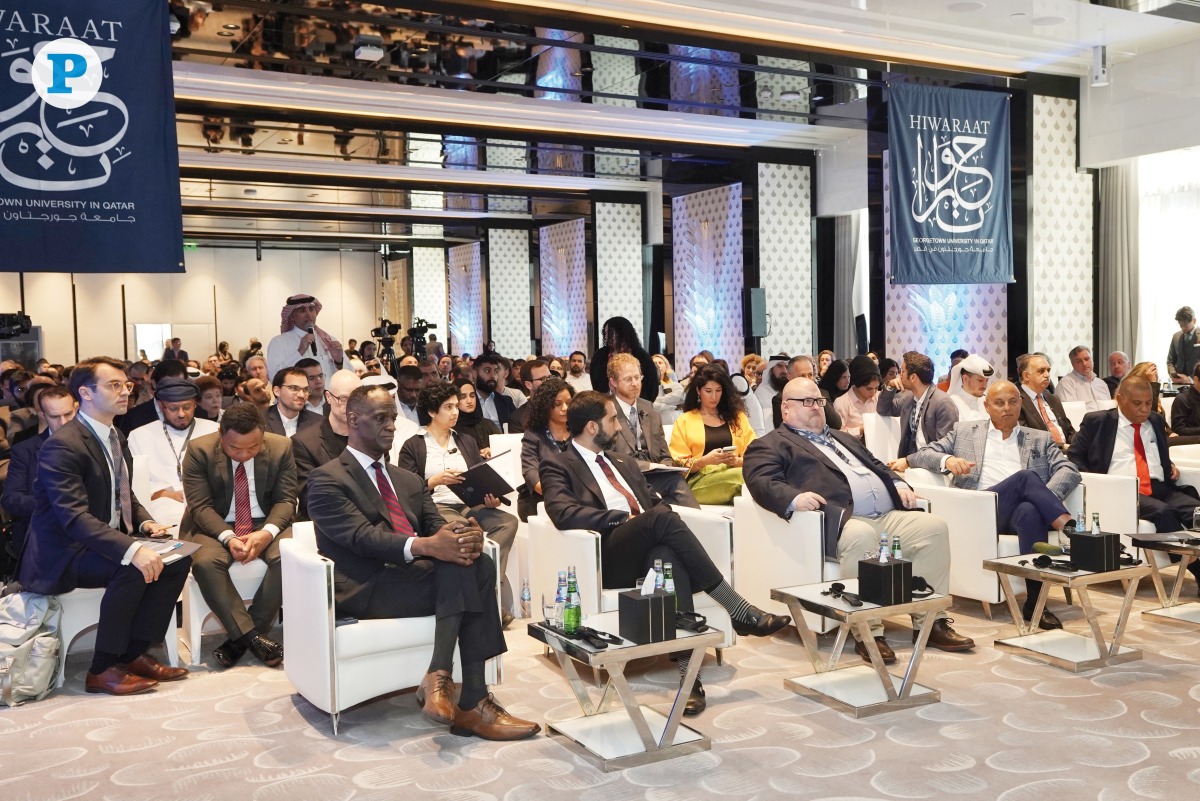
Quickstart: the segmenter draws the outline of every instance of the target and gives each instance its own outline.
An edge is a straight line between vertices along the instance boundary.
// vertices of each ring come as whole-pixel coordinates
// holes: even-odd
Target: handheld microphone
[[[317,349],[315,343],[315,338],[310,344],[311,352],[313,356],[317,356]],[[310,335],[314,335],[314,329],[312,325],[307,327],[307,333]]]

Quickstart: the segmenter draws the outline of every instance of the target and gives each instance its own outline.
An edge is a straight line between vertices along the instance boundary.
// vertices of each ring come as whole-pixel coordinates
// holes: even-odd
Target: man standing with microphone
[[[270,340],[267,351],[268,375],[275,376],[280,369],[292,366],[303,358],[314,358],[321,366],[326,381],[341,367],[343,357],[343,347],[332,335],[315,325],[317,317],[323,307],[315,297],[308,295],[295,295],[288,298],[281,312],[281,333]]]

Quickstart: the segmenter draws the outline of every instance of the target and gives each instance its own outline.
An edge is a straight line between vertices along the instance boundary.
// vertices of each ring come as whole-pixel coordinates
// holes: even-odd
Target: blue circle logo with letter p
[[[63,38],[51,42],[41,47],[36,54],[33,62],[32,81],[38,95],[47,104],[58,109],[73,110],[90,102],[99,92],[103,78],[103,68],[100,57],[91,46],[81,40]]]

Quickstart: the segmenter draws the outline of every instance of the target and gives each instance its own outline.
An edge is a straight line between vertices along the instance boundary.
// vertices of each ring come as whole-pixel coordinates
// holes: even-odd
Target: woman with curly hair
[[[755,433],[743,408],[742,401],[725,370],[707,364],[698,370],[689,385],[683,405],[683,413],[674,423],[669,447],[673,460],[689,469],[687,480],[698,501],[703,504],[728,504],[740,493],[743,482],[741,466],[746,447],[755,439]]]
[[[527,520],[530,515],[535,514],[537,505],[543,500],[539,472],[540,463],[547,453],[565,451],[570,439],[567,423],[567,406],[576,392],[564,379],[552,377],[543,381],[533,393],[528,403],[529,410],[523,435],[521,456],[524,484],[518,491],[518,514],[521,520]]]

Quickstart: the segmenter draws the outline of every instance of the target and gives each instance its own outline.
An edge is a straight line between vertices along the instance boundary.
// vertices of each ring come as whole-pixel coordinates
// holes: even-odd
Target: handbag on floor
[[[50,693],[54,686],[61,647],[60,627],[61,607],[56,597],[27,592],[18,592],[0,598],[0,703],[12,707],[28,700],[40,700]]]

